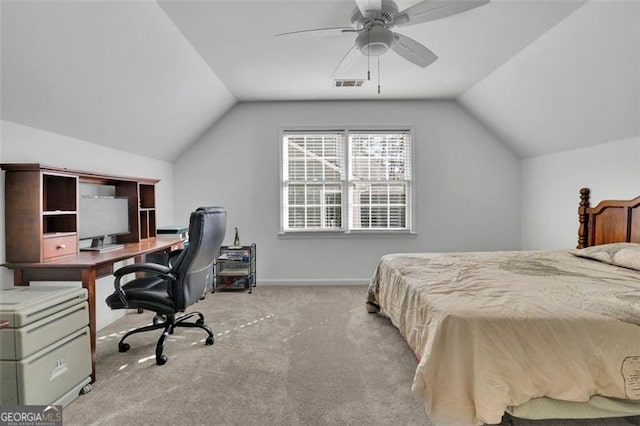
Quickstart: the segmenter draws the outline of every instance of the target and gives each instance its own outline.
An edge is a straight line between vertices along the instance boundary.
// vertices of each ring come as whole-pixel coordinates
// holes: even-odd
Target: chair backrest
[[[221,207],[201,207],[191,213],[189,227],[189,244],[185,250],[173,266],[172,271],[177,276],[170,290],[170,295],[173,299],[177,310],[183,310],[200,299],[204,295],[208,284],[212,282],[213,276],[213,266],[214,260],[217,256],[226,232],[226,210]]]

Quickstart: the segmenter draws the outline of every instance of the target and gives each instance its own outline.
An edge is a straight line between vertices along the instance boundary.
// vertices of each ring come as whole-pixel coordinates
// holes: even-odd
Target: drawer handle
[[[58,249],[64,249],[66,248],[66,244],[61,244],[56,247]]]

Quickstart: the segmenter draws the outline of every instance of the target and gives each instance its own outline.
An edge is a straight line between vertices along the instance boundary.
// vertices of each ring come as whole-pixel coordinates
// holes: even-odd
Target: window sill
[[[352,231],[348,232],[336,231],[332,232],[328,231],[298,231],[294,232],[280,232],[278,235],[278,239],[356,239],[360,238],[365,239],[412,239],[417,238],[417,233],[409,231]]]

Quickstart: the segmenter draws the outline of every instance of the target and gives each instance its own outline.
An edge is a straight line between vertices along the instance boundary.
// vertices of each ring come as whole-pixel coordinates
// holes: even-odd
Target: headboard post
[[[590,207],[590,188],[580,188],[580,201],[578,211],[579,228],[578,231],[578,244],[576,248],[581,249],[587,246],[587,241],[589,229],[589,218],[586,210]]]

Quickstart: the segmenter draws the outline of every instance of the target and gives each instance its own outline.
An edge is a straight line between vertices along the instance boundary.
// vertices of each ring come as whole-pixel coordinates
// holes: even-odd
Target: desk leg
[[[90,339],[91,347],[91,362],[92,366],[91,383],[96,382],[96,362],[97,358],[96,349],[97,338],[96,333],[96,313],[95,294],[96,272],[96,268],[82,269],[82,284],[83,288],[87,289],[88,294],[89,316]]]
[[[29,286],[30,283],[24,280],[23,270],[21,269],[14,269],[14,285],[17,286]]]
[[[143,261],[143,256],[139,255],[134,257],[134,263],[142,263]],[[145,274],[140,272],[138,272],[135,274],[136,278],[140,278],[144,277]],[[138,308],[137,311],[138,314],[140,314],[144,313],[144,310],[140,308]]]

